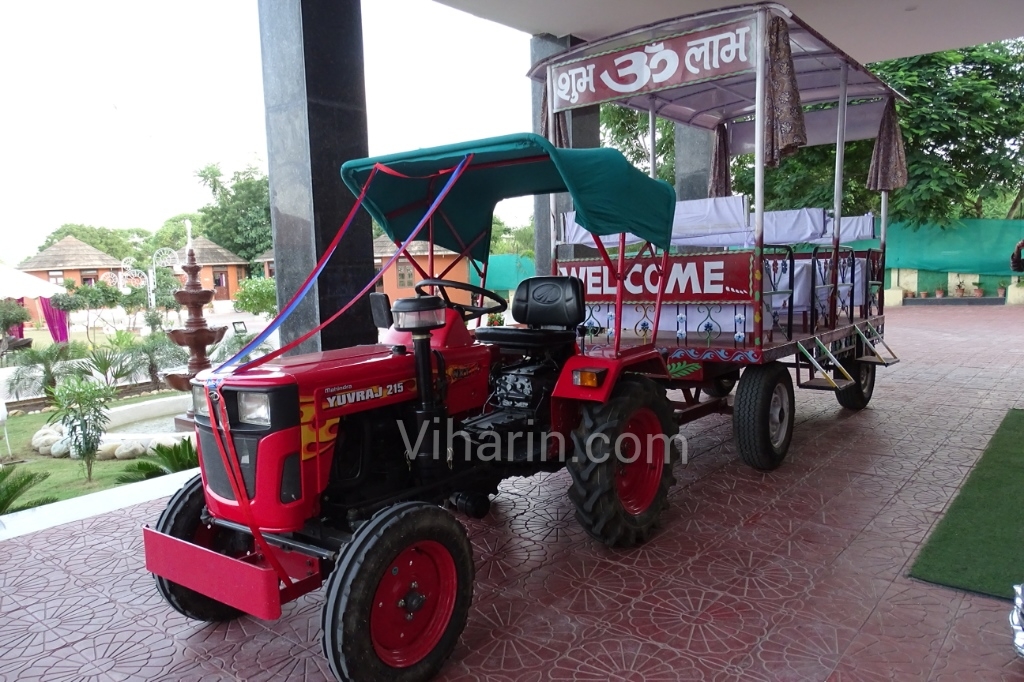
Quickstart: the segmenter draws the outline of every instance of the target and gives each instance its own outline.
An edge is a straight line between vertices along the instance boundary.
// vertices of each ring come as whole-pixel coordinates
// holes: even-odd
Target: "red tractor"
[[[423,272],[414,297],[389,303],[384,294],[370,294],[375,322],[383,329],[379,344],[276,359],[230,372],[214,371],[196,377],[193,388],[201,473],[173,497],[154,528],[145,529],[147,568],[156,574],[159,593],[180,613],[200,621],[220,621],[248,613],[267,620],[279,617],[282,604],[327,583],[323,620],[323,650],[341,680],[418,680],[432,677],[450,654],[466,622],[473,592],[474,564],[467,532],[442,504],[473,517],[484,517],[502,479],[569,467],[578,520],[592,537],[610,546],[632,546],[648,539],[667,503],[678,425],[665,391],[669,375],[664,355],[650,342],[618,351],[583,352],[578,331],[588,315],[582,281],[572,276],[533,277],[521,282],[510,305],[518,327],[467,327],[467,323],[506,309],[507,302],[490,290]],[[664,250],[667,246],[675,200],[671,186],[644,176],[613,149],[563,150],[534,135],[521,135],[346,164],[342,175],[400,248],[392,263],[420,233],[485,268],[494,204],[505,196],[569,191],[579,213],[596,235],[613,235],[629,224],[631,233]]]
[[[717,132],[715,167],[728,169],[730,155],[754,152],[754,202],[728,195],[677,204],[671,186],[642,174],[613,149],[558,149],[540,136],[524,134],[345,163],[341,177],[399,249],[361,293],[367,294],[400,257],[421,276],[414,296],[390,303],[383,294],[368,294],[380,337],[378,344],[283,358],[292,345],[232,370],[233,360],[193,381],[201,474],[175,495],[153,529],[144,530],[147,565],[169,605],[192,619],[217,622],[246,613],[265,619],[279,618],[282,605],[327,583],[322,622],[324,653],[339,680],[425,680],[437,673],[459,638],[473,597],[474,562],[464,527],[444,507],[481,518],[503,479],[568,468],[577,520],[591,537],[609,546],[629,547],[646,541],[656,527],[672,484],[679,425],[715,412],[731,412],[739,459],[763,471],[782,465],[794,431],[794,385],[832,392],[844,409],[863,409],[874,394],[876,369],[897,362],[884,340],[883,289],[887,194],[907,178],[894,103],[899,95],[782,7],[765,3],[685,17],[579,46],[534,67],[533,77],[547,82],[551,113],[608,101],[651,112],[651,148],[655,148],[654,114]],[[805,126],[767,116],[767,75],[789,72],[806,110],[806,134],[799,144],[814,144],[879,135],[870,185],[882,192],[879,248],[856,241],[874,235],[874,216],[842,216],[842,153],[838,154],[834,210],[764,211],[765,142]],[[523,280],[510,302],[516,327],[480,327],[480,318],[506,310],[506,300],[485,288],[493,209],[504,198],[568,192],[576,212],[566,216],[561,242],[592,249],[557,255],[551,275]],[[435,273],[434,246],[454,251],[478,273],[481,287],[446,278],[454,265]],[[282,316],[306,293],[352,217]],[[407,254],[416,239],[429,243],[426,263]]]

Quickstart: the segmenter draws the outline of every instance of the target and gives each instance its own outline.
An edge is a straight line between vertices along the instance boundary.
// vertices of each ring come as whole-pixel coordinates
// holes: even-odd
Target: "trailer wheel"
[[[728,396],[734,388],[738,380],[738,373],[715,378],[711,387],[703,389],[706,394],[711,397],[718,398]]]
[[[420,502],[406,502],[384,509],[357,530],[328,581],[322,617],[323,651],[338,680],[360,682],[392,681],[407,682],[432,679],[452,652],[466,623],[473,593],[474,568],[471,545],[463,527],[451,514],[436,506]]]
[[[245,551],[243,545],[252,542],[240,534],[226,529],[206,526],[201,521],[201,515],[205,506],[205,500],[201,476],[197,475],[186,483],[178,492],[173,495],[158,520],[155,529],[164,534],[224,553],[241,554]],[[155,576],[158,591],[171,607],[186,617],[196,620],[210,622],[232,620],[242,614],[239,610],[161,577]]]
[[[855,384],[836,392],[836,399],[842,407],[853,410],[860,410],[866,408],[872,398],[875,381],[876,367],[873,363],[850,359],[842,362],[843,367],[851,377],[855,380]],[[837,370],[834,376],[838,378],[844,378]]]
[[[753,365],[746,368],[739,383],[733,412],[733,430],[740,458],[743,462],[756,469],[766,471],[776,469],[785,458],[793,434],[795,400],[791,377],[787,368],[776,361],[762,365]]]
[[[585,405],[582,409],[581,423],[573,435],[574,453],[566,465],[573,480],[568,494],[575,507],[577,520],[591,537],[610,547],[629,547],[645,542],[658,524],[660,514],[667,505],[668,492],[675,481],[672,472],[675,443],[664,439],[679,432],[664,391],[650,379],[629,377],[621,379],[607,402],[599,405]]]

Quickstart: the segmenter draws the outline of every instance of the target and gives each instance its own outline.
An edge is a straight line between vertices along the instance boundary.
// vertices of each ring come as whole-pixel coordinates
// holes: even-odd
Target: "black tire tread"
[[[733,390],[738,382],[738,377],[733,375],[729,375],[716,378],[711,386],[703,389],[704,393],[711,397],[719,398],[728,396]]]
[[[200,516],[205,505],[205,499],[201,476],[197,474],[172,496],[159,518],[155,527],[157,531],[179,539],[191,540],[200,521]],[[171,607],[186,617],[199,621],[214,622],[233,620],[243,614],[239,610],[159,576],[155,576],[158,591]]]
[[[844,389],[836,391],[836,399],[842,407],[852,410],[861,410],[867,407],[873,395],[875,376],[875,365],[867,363],[871,373],[871,391],[866,394],[860,380],[861,361],[852,359],[841,361],[844,369],[855,379],[855,384]],[[842,377],[841,373],[837,371],[835,376]]]
[[[588,535],[609,547],[630,547],[645,542],[659,525],[660,514],[668,505],[667,494],[676,481],[671,468],[676,456],[673,450],[671,462],[664,469],[658,494],[648,510],[640,516],[634,516],[625,511],[618,499],[614,479],[614,458],[609,454],[605,461],[594,461],[586,457],[585,443],[590,435],[607,432],[612,443],[620,424],[625,424],[630,414],[640,406],[650,407],[658,416],[666,433],[672,434],[678,431],[663,389],[651,380],[641,377],[623,377],[619,381],[607,403],[599,404],[586,404],[582,406],[581,424],[573,434],[574,453],[566,465],[572,479],[569,496],[575,507],[577,519]]]
[[[740,459],[749,466],[760,471],[772,471],[782,464],[791,439],[795,418],[792,380],[787,368],[777,361],[762,365],[752,365],[746,368],[738,385],[733,414],[733,433]],[[781,381],[789,387],[790,405],[789,433],[779,453],[771,445],[767,421],[767,413],[774,387]]]
[[[357,530],[327,582],[325,603],[321,613],[322,649],[336,678],[342,682],[367,682],[386,681],[407,682],[432,679],[454,649],[465,626],[472,598],[475,569],[472,558],[472,548],[463,526],[449,513],[435,505],[416,501],[397,504],[380,511]],[[344,629],[345,614],[353,598],[359,597],[359,574],[378,542],[398,524],[408,522],[408,518],[421,514],[431,514],[454,531],[462,546],[461,556],[454,556],[457,568],[466,579],[460,582],[460,590],[448,630],[430,657],[411,667],[400,669],[391,668],[378,661],[353,660],[343,652],[350,648]],[[369,621],[368,617],[362,619],[362,634],[368,635]],[[361,633],[349,633],[350,638]],[[366,670],[375,666],[378,670]]]

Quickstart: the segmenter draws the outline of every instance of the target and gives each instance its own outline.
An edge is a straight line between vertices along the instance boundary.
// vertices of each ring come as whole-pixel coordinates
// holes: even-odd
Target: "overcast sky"
[[[13,265],[35,252],[46,235],[65,223],[156,230],[168,217],[197,209],[209,201],[209,193],[194,179],[195,170],[218,161],[227,175],[252,163],[266,169],[266,146],[257,9],[255,0],[179,0],[171,4],[130,0],[57,0],[49,2],[0,2],[0,89],[4,94],[0,115],[0,203],[3,207],[1,260]],[[363,13],[370,151],[373,155],[530,129],[529,36],[425,0],[363,0]],[[522,202],[501,212],[506,220],[519,225],[527,219],[528,205]]]

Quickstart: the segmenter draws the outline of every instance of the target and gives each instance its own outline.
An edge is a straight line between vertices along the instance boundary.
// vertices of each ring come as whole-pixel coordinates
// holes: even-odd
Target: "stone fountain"
[[[187,308],[188,314],[184,328],[171,329],[167,335],[176,345],[189,348],[190,356],[184,372],[172,372],[164,375],[164,381],[173,389],[191,393],[191,381],[200,371],[212,367],[207,352],[208,346],[217,343],[224,337],[227,327],[209,327],[203,313],[204,306],[212,301],[215,292],[211,289],[203,289],[199,277],[201,266],[196,261],[194,250],[189,239],[186,262],[182,267],[188,276],[183,289],[176,290],[173,295],[176,301]],[[175,418],[175,426],[177,430],[192,430],[194,426],[194,405],[183,415]]]

